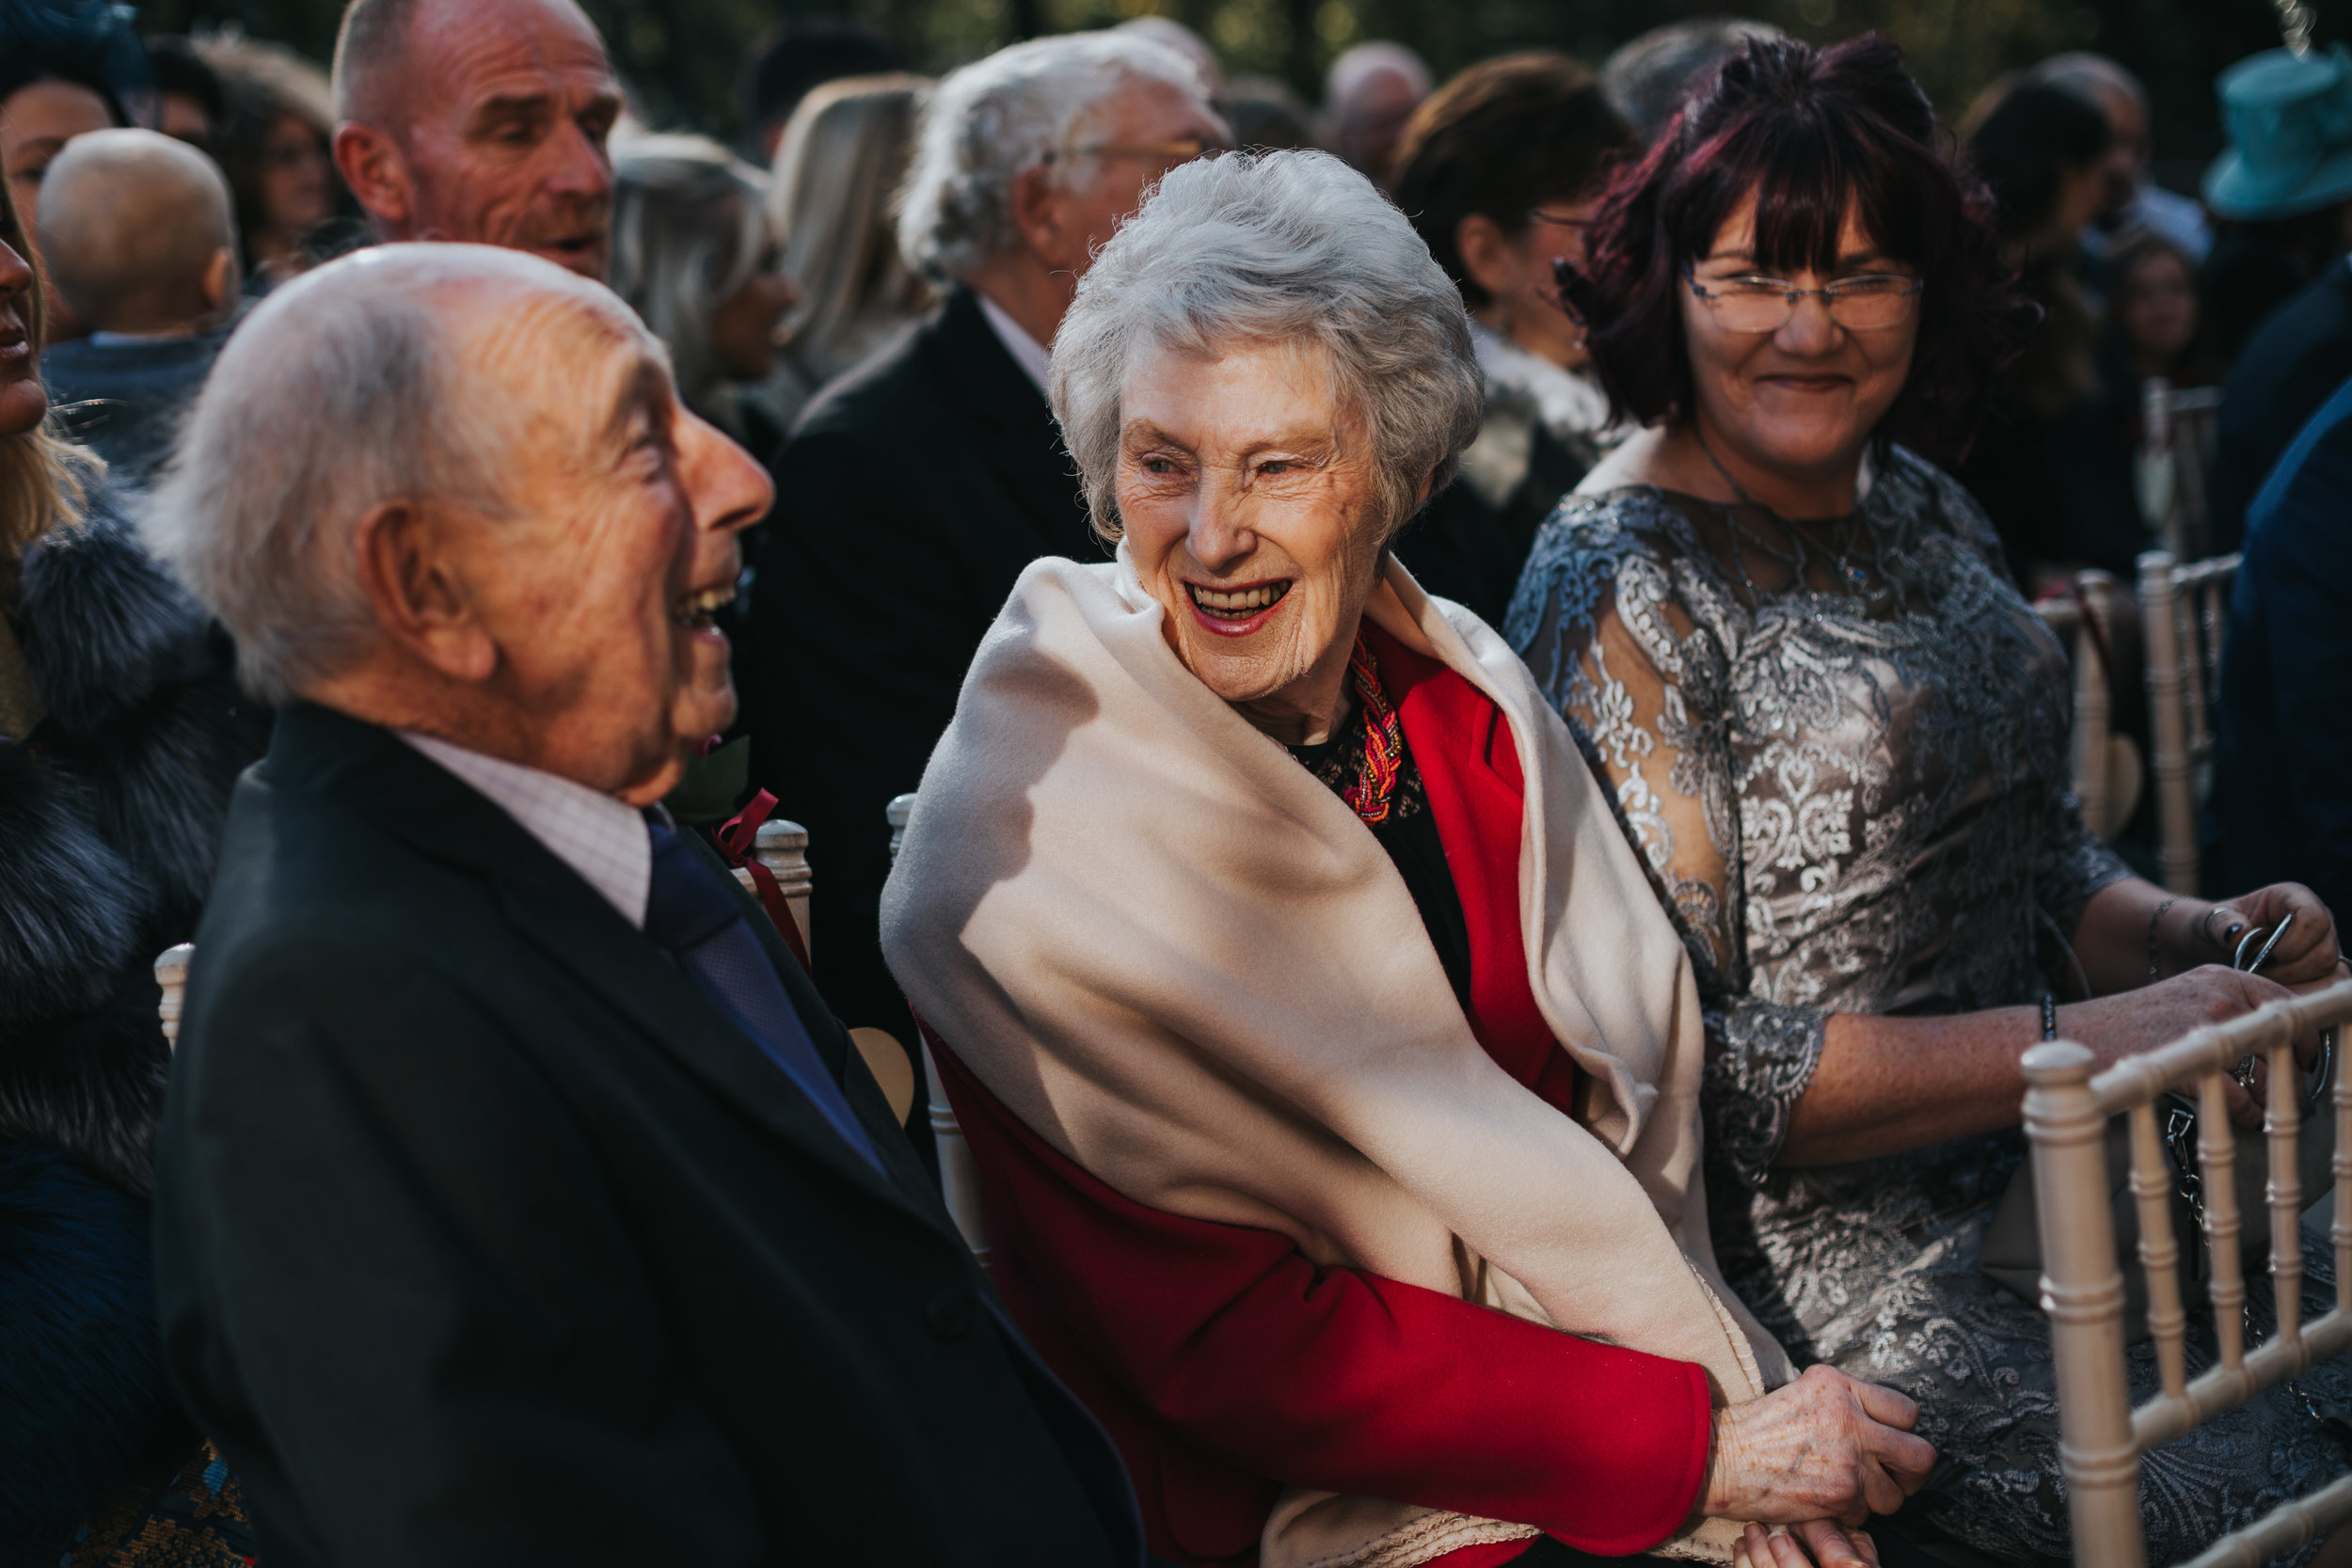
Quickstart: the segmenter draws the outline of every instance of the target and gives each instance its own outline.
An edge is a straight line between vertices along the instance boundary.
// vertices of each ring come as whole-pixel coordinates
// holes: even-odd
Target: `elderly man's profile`
[[[658,806],[695,742],[733,718],[726,640],[711,622],[739,576],[736,532],[766,513],[771,488],[756,464],[678,402],[660,346],[609,292],[544,259],[480,245],[400,245],[333,261],[271,294],[224,350],[155,504],[150,540],[237,640],[246,685],[282,704],[271,752],[241,783],[193,963],[158,1160],[157,1298],[174,1383],[267,1522],[272,1563],[1139,1561],[1139,1526],[1116,1452],[1009,1327],[871,1076],[755,903]]]

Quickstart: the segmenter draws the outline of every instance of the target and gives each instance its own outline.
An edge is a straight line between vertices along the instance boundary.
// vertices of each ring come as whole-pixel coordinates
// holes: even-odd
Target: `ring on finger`
[[[2230,1074],[2236,1083],[2251,1096],[2256,1090],[2255,1074],[2256,1055],[2249,1053],[2230,1069]]]

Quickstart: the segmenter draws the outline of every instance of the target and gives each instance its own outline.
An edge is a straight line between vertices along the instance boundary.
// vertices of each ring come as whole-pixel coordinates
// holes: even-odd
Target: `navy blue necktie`
[[[827,1070],[764,948],[746,921],[738,894],[675,828],[647,818],[652,846],[652,877],[644,930],[649,938],[672,953],[687,975],[774,1062],[849,1144],[880,1170],[879,1157],[840,1086]]]

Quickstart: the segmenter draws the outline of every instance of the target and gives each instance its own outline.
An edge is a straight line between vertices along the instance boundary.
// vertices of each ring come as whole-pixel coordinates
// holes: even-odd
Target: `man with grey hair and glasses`
[[[908,259],[946,286],[937,314],[821,392],[803,416],[774,466],[781,502],[754,560],[751,713],[757,777],[811,832],[810,857],[825,895],[816,971],[830,1001],[844,1017],[912,1037],[912,1025],[879,953],[876,909],[888,866],[887,802],[914,788],[980,640],[1026,564],[1041,556],[1102,559],[1044,392],[1051,341],[1093,255],[1167,170],[1228,144],[1191,58],[1131,30],[1048,38],[1009,47],[946,77],[932,93],[899,205],[899,241]]]
[[[1140,1568],[1136,1506],[1114,1449],[1011,1328],[863,1062],[763,916],[713,856],[658,809],[695,744],[733,719],[727,640],[712,624],[738,581],[737,532],[765,514],[772,491],[759,466],[678,402],[660,346],[610,292],[546,260],[493,247],[417,244],[374,248],[308,274],[262,302],[222,354],[148,525],[151,543],[236,638],[246,684],[281,705],[270,752],[240,784],[192,966],[157,1157],[156,1305],[176,1390],[241,1479],[273,1564],[1038,1563]]]

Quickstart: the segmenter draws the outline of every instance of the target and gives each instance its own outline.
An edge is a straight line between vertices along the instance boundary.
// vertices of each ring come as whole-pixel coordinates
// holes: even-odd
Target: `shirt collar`
[[[437,737],[410,731],[397,731],[401,738],[482,794],[575,871],[635,927],[643,930],[649,898],[652,870],[650,840],[643,815],[636,808],[570,779],[476,752]]]
[[[1019,368],[1049,401],[1048,381],[1050,359],[1049,351],[1040,344],[1005,310],[985,293],[975,291],[982,312],[993,333]]]

